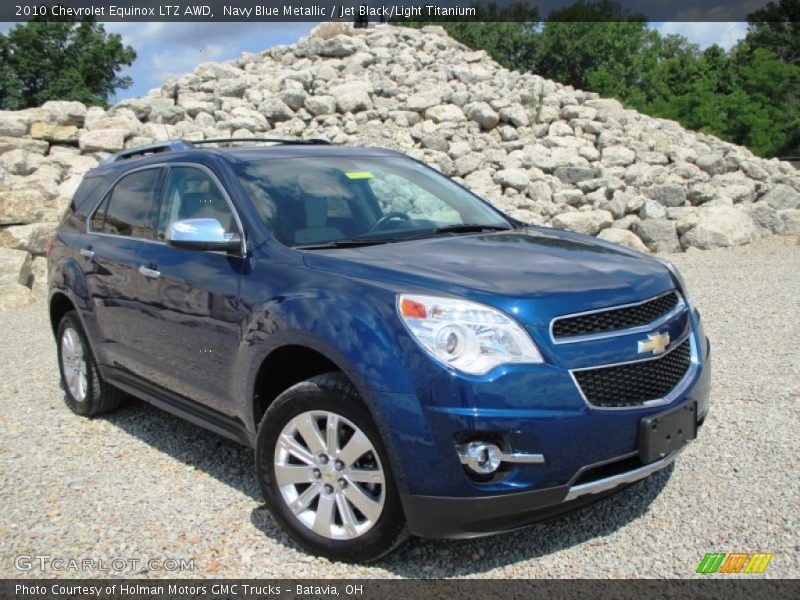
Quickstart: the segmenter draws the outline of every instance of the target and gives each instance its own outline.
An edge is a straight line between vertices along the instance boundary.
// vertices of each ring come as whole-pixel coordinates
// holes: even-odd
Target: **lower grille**
[[[684,377],[689,368],[691,360],[690,338],[685,341],[660,358],[621,365],[582,370],[572,372],[587,401],[591,404],[600,407],[631,407],[662,398],[670,393]]]

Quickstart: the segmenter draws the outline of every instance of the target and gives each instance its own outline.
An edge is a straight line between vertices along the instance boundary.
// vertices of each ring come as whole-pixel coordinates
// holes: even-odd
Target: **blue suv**
[[[174,141],[117,152],[86,174],[48,248],[50,315],[67,407],[80,415],[94,416],[117,408],[126,392],[254,449],[258,479],[271,514],[304,549],[333,559],[360,561],[384,556],[407,536],[467,538],[514,529],[587,504],[669,465],[695,435],[709,408],[709,342],[679,274],[668,262],[586,236],[520,223],[421,162],[388,150],[333,146],[321,141],[260,140],[261,145],[209,142]]]

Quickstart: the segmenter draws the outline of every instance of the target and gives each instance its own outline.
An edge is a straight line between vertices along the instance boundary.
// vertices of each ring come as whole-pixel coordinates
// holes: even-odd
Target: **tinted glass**
[[[201,169],[189,167],[175,167],[170,170],[164,189],[157,228],[157,239],[163,240],[169,225],[175,221],[198,218],[212,218],[217,220],[228,233],[237,232],[238,228],[232,211],[220,189],[210,175]]]
[[[149,239],[153,237],[153,231],[150,215],[156,190],[161,173],[161,169],[148,169],[129,174],[121,179],[112,190],[107,206],[103,232],[111,234],[144,238]]]
[[[471,193],[436,171],[410,159],[377,157],[304,157],[300,158],[244,162],[237,164],[235,168],[257,211],[280,240],[289,245],[313,244],[336,240],[383,237],[397,240],[440,228],[461,225],[511,227],[507,220]]]
[[[103,232],[106,211],[110,195],[109,193],[104,199],[101,204],[95,212],[92,217],[91,222],[91,227],[92,231],[99,232]]]

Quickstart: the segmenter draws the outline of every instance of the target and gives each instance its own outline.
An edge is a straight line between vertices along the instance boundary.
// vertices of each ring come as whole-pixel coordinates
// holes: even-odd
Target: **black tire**
[[[255,456],[257,476],[267,506],[275,518],[292,539],[307,551],[333,560],[351,562],[365,562],[375,560],[389,553],[406,539],[405,520],[388,457],[378,431],[354,386],[340,373],[330,373],[311,378],[295,385],[284,392],[274,401],[261,421],[257,436]],[[275,463],[276,444],[284,427],[295,417],[309,411],[328,411],[344,417],[363,432],[377,452],[384,473],[385,491],[383,510],[371,528],[354,539],[338,540],[320,535],[304,524],[290,510],[276,482]],[[338,507],[335,514],[342,515]]]
[[[57,348],[59,369],[61,378],[61,386],[64,391],[66,404],[74,413],[88,417],[92,417],[110,412],[118,408],[124,397],[124,392],[103,381],[98,368],[85,332],[75,311],[71,311],[66,313],[60,321],[57,333]],[[76,333],[81,343],[86,367],[86,382],[84,399],[76,398],[71,391],[65,373],[65,366],[62,348],[62,341],[69,330]]]

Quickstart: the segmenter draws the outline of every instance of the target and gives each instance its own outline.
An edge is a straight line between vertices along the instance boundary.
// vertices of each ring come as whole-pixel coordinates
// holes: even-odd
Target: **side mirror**
[[[168,228],[166,234],[166,242],[168,246],[181,249],[233,252],[239,252],[241,248],[241,239],[239,234],[226,232],[218,220],[210,218],[199,218],[174,221]]]

